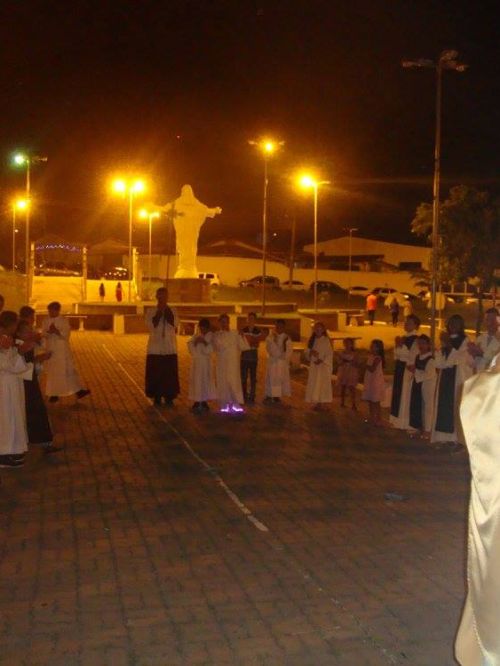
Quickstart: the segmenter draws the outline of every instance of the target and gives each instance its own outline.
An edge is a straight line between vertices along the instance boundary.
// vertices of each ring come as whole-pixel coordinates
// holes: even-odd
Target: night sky
[[[500,142],[499,11],[495,2],[381,0],[249,2],[245,0],[222,1],[48,2],[5,2],[0,17],[1,81],[0,155],[4,155],[0,179],[4,216],[1,258],[8,253],[8,202],[13,192],[23,187],[23,176],[9,168],[8,155],[19,146],[49,157],[49,163],[35,168],[32,180],[37,202],[33,214],[34,236],[51,233],[89,242],[111,236],[126,239],[126,205],[107,194],[108,175],[129,170],[148,176],[155,189],[149,198],[161,204],[174,199],[185,181],[192,184],[198,197],[207,204],[223,206],[223,215],[204,225],[202,242],[231,236],[258,242],[261,214],[262,162],[246,141],[267,134],[287,142],[270,167],[270,227],[278,234],[276,243],[286,244],[291,217],[296,214],[300,241],[311,241],[312,200],[297,192],[290,177],[302,164],[317,167],[320,176],[332,181],[332,188],[322,191],[320,205],[320,238],[341,235],[343,226],[357,226],[363,235],[400,241],[412,240],[408,229],[417,202],[431,198],[434,127],[434,78],[432,70],[402,70],[401,58],[436,57],[443,48],[456,48],[471,68],[464,74],[450,72],[445,75],[443,129],[443,191],[460,181],[498,189]],[[142,230],[135,237],[144,241]]]

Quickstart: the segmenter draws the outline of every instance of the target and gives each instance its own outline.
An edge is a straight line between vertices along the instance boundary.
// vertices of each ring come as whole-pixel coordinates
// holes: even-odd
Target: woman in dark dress
[[[24,380],[26,415],[28,438],[29,444],[42,446],[45,453],[54,453],[62,449],[53,445],[53,436],[46,407],[39,384],[36,364],[49,358],[50,352],[35,356],[35,349],[40,340],[40,335],[34,329],[35,311],[31,308],[25,305],[20,311],[20,319],[16,335],[17,339],[24,343],[18,348],[27,363],[33,363],[33,375],[31,380]]]

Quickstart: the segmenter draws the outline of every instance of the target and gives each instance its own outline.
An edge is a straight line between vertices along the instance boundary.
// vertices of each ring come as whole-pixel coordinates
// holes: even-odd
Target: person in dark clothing
[[[242,332],[251,349],[241,352],[241,376],[244,401],[251,404],[255,402],[257,377],[258,355],[258,346],[262,339],[262,330],[256,324],[256,313],[250,312],[247,317],[247,325],[243,328]]]

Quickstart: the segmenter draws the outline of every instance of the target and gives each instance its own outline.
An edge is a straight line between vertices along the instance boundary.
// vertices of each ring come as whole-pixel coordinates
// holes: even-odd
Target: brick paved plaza
[[[7,666],[152,666],[243,664],[310,666],[451,665],[453,640],[464,592],[463,571],[468,472],[466,457],[435,453],[391,430],[371,430],[360,416],[335,404],[332,413],[313,413],[303,406],[301,376],[297,377],[290,406],[254,407],[243,417],[190,414],[186,395],[188,362],[183,339],[180,344],[183,396],[174,410],[155,410],[142,395],[145,336],[116,337],[103,333],[75,333],[72,339],[79,367],[93,395],[76,405],[69,399],[49,408],[63,453],[46,458],[32,450],[24,470],[2,470],[0,492],[0,605],[0,664]],[[384,492],[396,491],[409,496],[405,502],[384,501]]]

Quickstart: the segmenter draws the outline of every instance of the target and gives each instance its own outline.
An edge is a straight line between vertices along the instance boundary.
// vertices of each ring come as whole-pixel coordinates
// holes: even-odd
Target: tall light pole
[[[29,199],[17,199],[12,202],[12,271],[15,271],[16,244],[17,222],[17,211],[26,211],[26,216],[28,215],[29,203]]]
[[[147,219],[149,227],[149,234],[148,257],[148,299],[151,295],[151,275],[152,265],[151,267],[152,259],[152,224],[154,219],[159,219],[160,215],[159,211],[151,211],[145,208],[139,211],[139,218],[144,220]]]
[[[275,153],[277,149],[284,145],[284,141],[277,142],[269,139],[263,139],[261,140],[249,140],[249,144],[257,147],[263,155],[264,167],[263,200],[262,227],[262,300],[261,307],[262,315],[265,315],[266,301],[266,289],[267,267],[267,220],[268,198],[268,162],[271,156]]]
[[[348,284],[347,303],[349,308],[350,302],[351,279],[352,265],[352,237],[353,233],[357,232],[359,228],[353,228],[349,227],[344,230],[349,232],[349,240],[348,251],[349,255],[348,264]]]
[[[434,350],[436,331],[436,306],[439,268],[439,260],[438,256],[439,244],[440,185],[442,99],[442,74],[444,70],[452,70],[463,73],[467,68],[466,64],[458,62],[458,52],[454,50],[443,50],[436,61],[427,59],[407,60],[402,61],[402,68],[419,68],[434,69],[436,73],[436,92],[435,125],[434,171],[433,188],[433,212],[431,241],[432,245],[431,288],[431,343]]]
[[[30,270],[30,210],[31,188],[31,165],[49,161],[47,157],[43,156],[30,155],[19,152],[14,155],[13,160],[15,166],[24,166],[26,170],[26,199],[28,203],[26,210],[25,237],[25,262],[26,284],[26,302],[29,303],[31,295]]]
[[[313,188],[314,212],[314,274],[313,291],[314,311],[317,312],[318,264],[318,192],[320,187],[324,185],[329,185],[331,181],[320,181],[308,174],[302,174],[299,179],[299,184],[302,188],[309,189]]]
[[[118,178],[112,182],[112,188],[115,193],[121,195],[128,197],[128,284],[128,303],[132,302],[132,289],[131,289],[133,265],[132,239],[134,199],[145,192],[146,188],[145,182],[141,179],[126,179]]]

